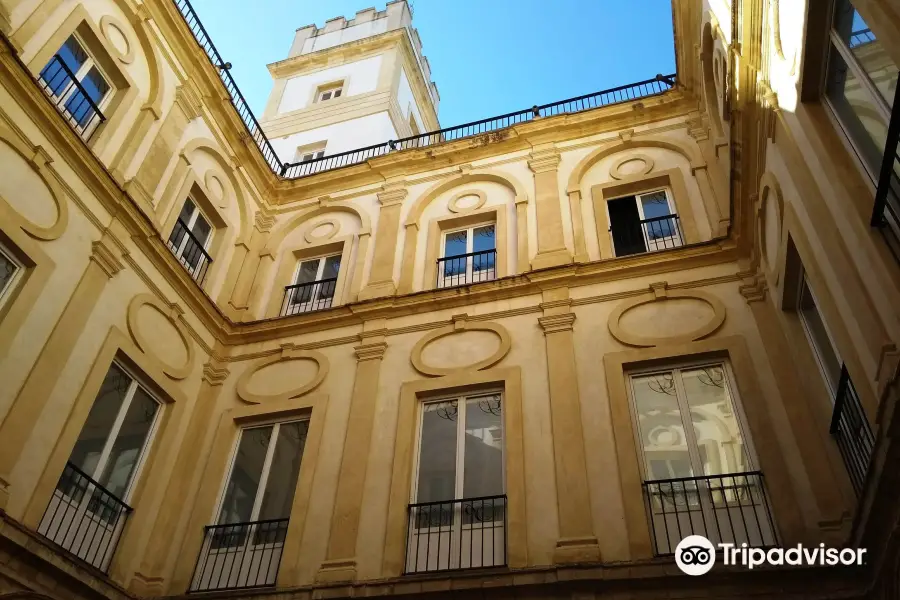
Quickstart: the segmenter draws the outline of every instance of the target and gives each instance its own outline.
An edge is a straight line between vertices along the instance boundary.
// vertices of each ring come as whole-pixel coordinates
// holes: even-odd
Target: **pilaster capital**
[[[255,213],[254,220],[254,227],[261,233],[269,233],[274,225],[276,220],[274,215],[263,209],[261,209]]]
[[[407,197],[408,191],[405,186],[405,181],[388,183],[382,186],[382,190],[377,193],[378,202],[383,206],[389,206],[399,204]]]
[[[204,382],[211,386],[221,386],[227,379],[230,374],[230,369],[228,369],[222,358],[217,356],[213,355],[203,367],[203,371],[202,378]]]
[[[175,99],[175,103],[190,121],[201,116],[201,103],[200,96],[188,80],[181,84],[176,90]]]
[[[563,313],[561,314],[549,315],[538,318],[538,321],[543,330],[545,335],[555,333],[566,331],[572,331],[574,322],[576,318],[575,313]]]
[[[534,151],[529,155],[528,166],[535,174],[547,172],[556,170],[561,160],[561,156],[555,148]]]
[[[765,300],[768,286],[764,274],[757,272],[742,278],[742,285],[739,286],[739,291],[748,303],[756,302]]]
[[[358,362],[362,362],[372,360],[380,360],[382,359],[387,348],[387,343],[383,341],[378,342],[363,343],[355,347],[354,351]]]
[[[92,242],[92,250],[90,260],[99,266],[110,280],[125,267],[121,260],[121,255],[116,248],[110,247],[113,245],[104,239]]]

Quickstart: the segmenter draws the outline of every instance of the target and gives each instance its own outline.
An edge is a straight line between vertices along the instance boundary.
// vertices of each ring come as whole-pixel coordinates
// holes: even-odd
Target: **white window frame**
[[[0,254],[11,263],[12,263],[15,269],[12,275],[3,288],[0,288],[0,308],[6,303],[24,276],[26,268],[22,263],[8,248],[8,246],[0,242]]]
[[[188,230],[192,236],[194,235],[193,228],[199,218],[203,218],[209,227],[209,233],[202,246],[204,250],[207,254],[213,238],[215,234],[215,227],[212,222],[203,212],[193,195],[189,195],[185,202],[190,201],[194,207],[186,225]],[[187,263],[183,256],[189,240],[189,236],[185,234],[177,248],[170,244],[173,252],[181,264],[185,267],[187,271],[193,275],[195,271],[201,269],[206,259],[201,257],[201,261],[194,267]],[[180,210],[174,227],[177,227],[180,219],[181,212]]]
[[[610,242],[614,256],[618,256],[615,247],[615,242],[612,235],[613,226],[609,210],[609,202],[633,196],[637,207],[642,235],[644,231],[642,222],[646,219],[641,198],[662,192],[666,195],[667,205],[671,216],[679,218],[674,224],[674,236],[650,239],[645,236],[646,253],[683,246],[684,242],[681,235],[680,224],[680,218],[671,189],[667,187],[662,187],[630,195],[621,196],[608,199],[605,205],[607,220],[609,227]],[[672,240],[671,245],[663,245],[661,248],[656,240]]]
[[[497,244],[498,240],[498,230],[496,221],[486,221],[473,225],[449,229],[442,232],[440,243],[440,259],[449,259],[473,253],[475,234],[475,230],[492,226],[494,230],[494,265],[493,269],[487,267],[475,270],[474,265],[474,256],[469,256],[466,260],[466,267],[465,272],[451,275],[444,275],[446,262],[438,262],[438,277],[442,282],[439,287],[452,287],[460,282],[460,278],[465,283],[474,283],[496,279],[498,252]],[[448,236],[462,231],[466,231],[466,252],[461,255],[446,256],[446,242]],[[490,276],[493,271],[493,277]]]
[[[318,150],[302,150],[298,149],[296,158],[295,163],[302,163],[319,159],[324,157],[325,153],[324,149]]]
[[[343,96],[344,82],[339,82],[341,83],[324,85],[317,88],[316,95],[316,103],[331,101],[329,100],[334,100]]]
[[[652,368],[626,370],[628,399],[633,425],[633,434],[639,455],[639,459],[642,477],[645,482],[653,481],[652,474],[648,472],[647,463],[632,380],[637,377],[716,366],[721,366],[725,374],[726,382],[746,455],[747,471],[753,471],[759,467],[748,424],[737,388],[733,371],[729,359],[723,357],[719,359],[695,361],[677,361]],[[685,416],[690,414],[687,395],[680,377],[675,377],[676,399],[681,417],[694,477],[704,477],[702,461],[700,457],[700,445],[693,430],[692,423],[684,423]]]
[[[809,291],[830,345],[838,361],[843,365],[843,361],[830,329],[821,311],[821,304],[809,281],[805,270],[801,268],[800,281],[796,294],[796,311],[800,321],[802,329],[812,352],[821,377],[827,389],[830,393],[830,400],[832,404],[835,402],[837,390],[830,382],[827,373],[820,351],[819,346],[814,337],[802,309],[801,300],[804,286]]]
[[[77,32],[73,31],[70,37],[76,41],[86,56],[84,63],[74,74],[77,81],[81,84],[92,68],[96,68],[107,85],[108,89],[102,98],[95,103],[99,111],[103,113],[109,104],[115,91],[112,80],[93,56],[88,46]],[[54,103],[64,106],[77,88],[73,85],[67,87],[62,95],[58,95],[49,90]],[[83,136],[88,137],[99,124],[99,119],[83,130]],[[65,39],[63,46],[67,42],[69,38]]]
[[[295,314],[301,312],[306,312],[306,309],[317,303],[321,302],[317,309],[322,309],[329,308],[334,305],[337,294],[338,296],[337,281],[335,281],[334,291],[329,299],[321,298],[322,287],[313,285],[309,299],[304,302],[291,302],[292,297],[287,303],[287,314]],[[318,261],[315,278],[309,282],[305,282],[305,285],[313,284],[322,281],[325,267],[327,259],[334,257],[342,258],[342,253],[338,252],[329,254],[307,258],[298,261],[291,280],[292,286],[301,285],[298,281],[301,271],[302,264],[314,261]],[[344,265],[339,263],[337,279],[339,279],[341,270]],[[293,290],[291,293],[293,298]]]

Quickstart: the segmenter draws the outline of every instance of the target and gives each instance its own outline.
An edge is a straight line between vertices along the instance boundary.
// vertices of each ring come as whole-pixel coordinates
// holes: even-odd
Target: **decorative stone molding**
[[[200,98],[200,94],[195,90],[192,84],[187,81],[176,89],[175,102],[180,108],[184,114],[186,118],[190,121],[200,117],[202,113],[202,102]]]
[[[383,342],[372,342],[374,343],[362,344],[355,347],[354,351],[358,362],[362,362],[372,360],[380,360],[382,359],[387,348],[387,343]]]
[[[650,293],[622,302],[610,315],[608,321],[608,328],[613,337],[624,344],[639,347],[650,347],[690,342],[702,339],[714,333],[724,322],[726,315],[725,305],[715,296],[707,292],[699,290],[670,290],[666,281],[650,284]],[[709,321],[696,329],[681,334],[670,336],[647,337],[625,330],[619,322],[625,313],[641,306],[658,302],[663,302],[670,299],[692,299],[709,306],[713,310],[713,314]]]
[[[203,367],[203,373],[202,378],[204,382],[211,386],[222,386],[230,374],[230,370],[223,362],[222,358],[214,355],[210,359]]]
[[[127,314],[127,328],[133,340],[137,346],[149,359],[153,360],[164,373],[173,379],[183,379],[187,377],[193,368],[195,357],[194,344],[186,327],[181,320],[184,310],[175,303],[167,304],[151,294],[141,294],[133,298],[128,307]],[[166,362],[167,357],[153,355],[148,338],[138,325],[138,314],[145,307],[154,310],[164,317],[173,327],[184,346],[186,355],[185,363],[179,367]]]
[[[388,206],[401,203],[408,196],[408,190],[404,187],[406,182],[393,182],[384,185],[381,191],[377,193],[378,202],[383,206]]]
[[[99,24],[102,33],[108,43],[106,47],[117,59],[124,64],[130,64],[134,61],[135,55],[135,43],[131,41],[126,33],[127,29],[117,20],[113,17],[109,15],[104,15],[101,19]],[[117,37],[119,37],[125,45],[124,49],[119,47],[117,43]]]
[[[465,191],[462,191],[454,195],[448,202],[447,208],[451,213],[463,214],[475,211],[483,207],[487,200],[486,193],[481,190],[469,190]],[[459,206],[459,200],[470,196],[477,196],[478,200],[476,203],[470,206],[462,207]]]
[[[765,300],[768,286],[764,273],[754,273],[742,278],[743,284],[739,286],[739,291],[748,304],[754,302]]]
[[[555,148],[551,148],[532,152],[529,156],[530,159],[527,163],[530,170],[535,173],[542,173],[556,170],[561,160],[561,155],[557,152]]]
[[[311,244],[326,241],[335,237],[340,231],[340,224],[335,218],[314,221],[308,225],[303,235],[306,242]],[[322,226],[330,226],[329,230],[322,234],[313,233]]]
[[[249,404],[259,404],[276,402],[300,397],[312,391],[322,383],[327,375],[330,367],[329,361],[325,355],[317,351],[297,349],[293,344],[288,343],[281,346],[281,354],[262,359],[255,363],[243,373],[237,383],[237,393],[240,399]],[[254,375],[265,368],[280,362],[296,361],[303,360],[315,362],[317,367],[315,375],[308,382],[291,388],[285,391],[272,394],[257,394],[249,390],[250,383]]]
[[[765,172],[760,179],[758,200],[756,204],[757,234],[757,245],[760,250],[760,256],[770,281],[776,286],[779,282],[779,277],[782,251],[781,241],[784,219],[784,201],[782,192],[779,182],[771,172]],[[774,230],[772,234],[775,240],[768,240],[768,231],[770,224]],[[774,242],[774,253],[769,251],[770,242]],[[769,223],[769,218],[774,219],[774,223]]]
[[[453,316],[453,323],[429,333],[422,337],[411,350],[410,357],[411,362],[415,369],[421,373],[431,376],[443,376],[482,370],[493,366],[500,362],[508,353],[511,348],[511,338],[507,329],[498,323],[486,322],[469,322],[466,314]],[[444,367],[428,365],[423,361],[423,350],[431,343],[441,338],[461,333],[468,331],[488,331],[497,335],[500,341],[499,347],[491,356],[469,365],[458,367]]]
[[[102,240],[92,242],[92,252],[89,259],[98,265],[110,279],[123,269],[124,267],[115,250],[111,249],[108,244]]]
[[[566,331],[572,331],[574,322],[576,318],[575,313],[562,313],[564,314],[549,315],[538,318],[538,322],[542,329],[545,335],[555,333]]]
[[[636,176],[649,174],[653,169],[655,163],[653,159],[647,155],[643,154],[631,154],[623,157],[614,162],[609,171],[610,177],[617,180],[621,180],[627,178]],[[631,162],[643,162],[642,170],[634,173],[622,173],[620,168],[624,165]]]

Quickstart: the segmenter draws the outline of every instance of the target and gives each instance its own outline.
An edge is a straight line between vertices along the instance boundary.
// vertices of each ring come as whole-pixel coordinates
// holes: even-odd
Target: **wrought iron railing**
[[[895,91],[892,111],[875,199],[871,221],[871,225],[880,229],[890,249],[898,263],[900,263],[900,174],[900,116],[900,85]]]
[[[168,240],[168,246],[179,261],[198,284],[202,285],[209,267],[212,263],[212,259],[205,249],[203,244],[195,237],[190,228],[184,221],[178,219]]]
[[[777,537],[762,473],[757,471],[738,473],[647,481],[643,483],[655,553],[659,556],[671,555],[680,541],[690,535],[703,535],[715,545],[721,543],[746,544],[757,547],[776,546]]]
[[[437,260],[436,288],[454,287],[496,279],[497,275],[496,263],[497,255],[497,250],[487,250],[442,258]]]
[[[53,56],[45,67],[40,72],[38,81],[40,85],[59,111],[76,132],[86,140],[90,139],[91,135],[106,119],[100,109],[90,96],[85,88],[58,54]]]
[[[635,225],[628,223],[623,225],[615,223],[609,228],[616,256],[624,256],[642,253],[652,252],[674,248],[684,245],[684,238],[679,217],[675,214],[640,220]]]
[[[506,566],[507,561],[507,498],[504,494],[477,498],[410,504],[408,508],[408,523],[405,570],[406,574],[463,569]]]
[[[424,147],[464,138],[492,133],[535,118],[578,112],[662,94],[675,86],[675,75],[658,75],[654,78],[577,97],[531,108],[458,126],[439,130],[303,162],[284,163],[278,157],[229,72],[230,63],[224,62],[198,17],[189,0],[172,0],[198,43],[218,72],[233,105],[266,162],[276,174],[288,179],[300,178],[326,171],[362,163],[370,159],[387,154],[393,151]]]
[[[291,315],[331,308],[335,293],[337,278],[329,278],[311,282],[286,286],[281,312],[281,316]]]
[[[102,571],[107,571],[127,518],[132,511],[130,507],[73,464],[67,463],[38,528],[39,533],[79,559]]]
[[[852,484],[858,496],[862,493],[875,444],[875,436],[845,365],[843,365],[835,400],[830,431],[837,444],[843,459]]]
[[[275,585],[288,526],[289,519],[274,519],[253,522],[205,526],[204,538],[189,590],[191,592],[270,587]]]

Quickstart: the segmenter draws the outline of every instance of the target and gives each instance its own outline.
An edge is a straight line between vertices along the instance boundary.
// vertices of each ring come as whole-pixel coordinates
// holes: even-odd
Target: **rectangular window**
[[[840,379],[843,364],[821,315],[805,274],[803,273],[797,304],[800,320],[830,394],[832,401],[834,401]]]
[[[168,240],[168,245],[180,262],[196,280],[201,281],[212,259],[207,251],[212,239],[213,230],[211,225],[192,199],[189,197],[185,202]]]
[[[309,427],[309,421],[301,420],[246,428],[241,431],[223,494],[215,525],[207,527],[204,542],[191,585],[191,591],[209,591],[274,585],[276,579]]]
[[[445,232],[442,240],[441,257],[438,261],[438,273],[437,288],[449,287],[496,279],[496,226],[493,222]]]
[[[40,78],[43,87],[73,127],[86,137],[104,120],[102,112],[106,107],[112,95],[112,88],[107,77],[87,50],[85,45],[77,34],[72,34],[41,71]]]
[[[112,363],[69,458],[67,465],[39,527],[41,533],[67,550],[98,568],[106,569],[130,508],[127,503],[154,432],[160,412],[160,403],[120,364]]]
[[[323,102],[341,97],[343,90],[343,82],[338,84],[332,84],[328,86],[323,86],[318,89],[316,94],[317,102]]]
[[[683,246],[683,240],[679,219],[669,190],[664,189],[630,196],[609,200],[607,206],[611,237],[615,256],[624,256],[661,250]]]
[[[293,280],[293,284],[286,288],[284,305],[282,315],[295,314],[328,308],[332,307],[340,268],[341,254],[319,257],[301,261],[298,265]]]
[[[629,374],[629,385],[637,439],[644,477],[644,486],[657,554],[671,554],[682,538],[692,534],[704,535],[714,543],[723,542],[746,543],[756,546],[774,544],[775,535],[761,473],[753,469],[750,449],[741,418],[729,364],[722,362],[713,362]]]
[[[0,244],[0,308],[11,296],[13,291],[23,275],[25,271],[25,269],[21,262],[2,244]]]
[[[413,496],[408,535],[407,572],[505,565],[506,503],[505,495],[502,402],[500,393],[483,393],[426,403],[422,406]]]

